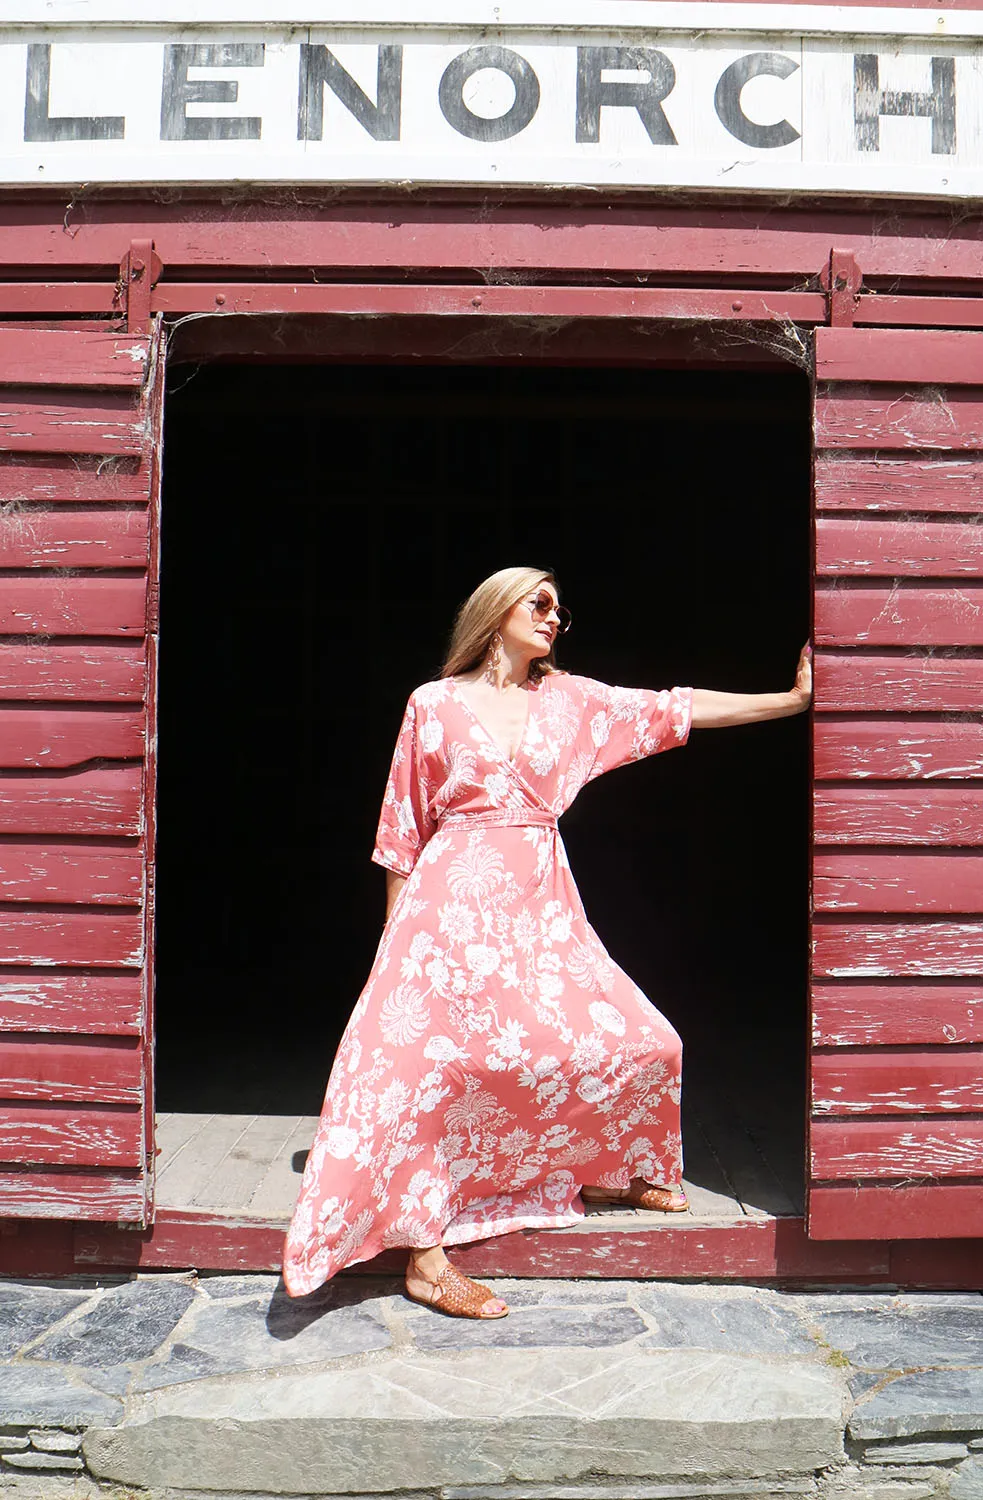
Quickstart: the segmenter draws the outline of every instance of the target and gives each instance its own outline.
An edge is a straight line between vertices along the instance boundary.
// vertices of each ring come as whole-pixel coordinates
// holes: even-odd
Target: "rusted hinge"
[[[149,332],[151,313],[151,294],[162,273],[162,261],[155,251],[153,241],[149,239],[134,240],[121,261],[118,285],[119,297],[125,312],[127,332],[137,334]]]
[[[150,582],[147,587],[146,629],[149,634],[156,634],[159,629],[159,584],[155,582]]]
[[[862,282],[862,273],[852,251],[833,248],[827,265],[824,269],[821,278],[822,285],[827,294],[827,318],[830,326],[839,327],[853,326],[859,305]]]

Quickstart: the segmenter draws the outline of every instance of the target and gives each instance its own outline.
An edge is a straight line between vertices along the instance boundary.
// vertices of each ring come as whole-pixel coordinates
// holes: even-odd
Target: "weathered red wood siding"
[[[5,667],[0,690],[0,1217],[100,1219],[146,1225],[151,1209],[152,1094],[150,1009],[148,863],[152,850],[152,723],[155,639],[148,627],[148,581],[153,577],[162,379],[158,336],[136,337],[101,329],[18,327],[0,329],[0,619]]]
[[[816,677],[813,1021],[810,1235],[824,1240],[983,1236],[983,523],[983,333],[846,329],[817,330],[816,465]]]

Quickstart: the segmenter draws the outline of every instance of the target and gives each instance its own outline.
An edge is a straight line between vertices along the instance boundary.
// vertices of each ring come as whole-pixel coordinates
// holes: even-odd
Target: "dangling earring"
[[[491,649],[488,655],[483,676],[486,681],[493,683],[497,682],[497,672],[501,664],[503,655],[503,643],[500,635],[496,630],[491,639]]]

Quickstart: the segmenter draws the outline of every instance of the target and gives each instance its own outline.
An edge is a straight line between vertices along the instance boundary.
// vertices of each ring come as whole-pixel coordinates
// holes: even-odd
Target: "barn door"
[[[160,331],[143,338],[92,327],[67,329],[18,325],[0,328],[0,626],[4,637],[0,678],[0,1143],[0,1215],[111,1220],[144,1225],[152,1214],[153,1146],[150,951],[152,929],[156,548],[163,368]]]
[[[983,1235],[983,396],[983,332],[827,329],[817,332],[816,475],[817,517],[814,946],[810,1234],[821,1239],[976,1237]]]

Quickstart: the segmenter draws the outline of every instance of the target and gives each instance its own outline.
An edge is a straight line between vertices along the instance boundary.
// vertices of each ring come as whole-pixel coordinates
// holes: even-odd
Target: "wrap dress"
[[[288,1295],[308,1294],[344,1267],[390,1248],[462,1243],[522,1229],[568,1226],[582,1219],[581,1184],[626,1188],[634,1177],[668,1185],[681,1180],[680,1097],[681,1042],[673,1028],[609,956],[587,919],[556,825],[584,784],[606,771],[686,742],[691,727],[692,689],[642,690],[611,686],[577,674],[555,673],[530,686],[528,718],[513,761],[491,737],[453,679],[429,682],[411,693],[399,732],[372,858],[407,878],[387,920],[369,977],[339,1045],[284,1246],[283,1277]]]

